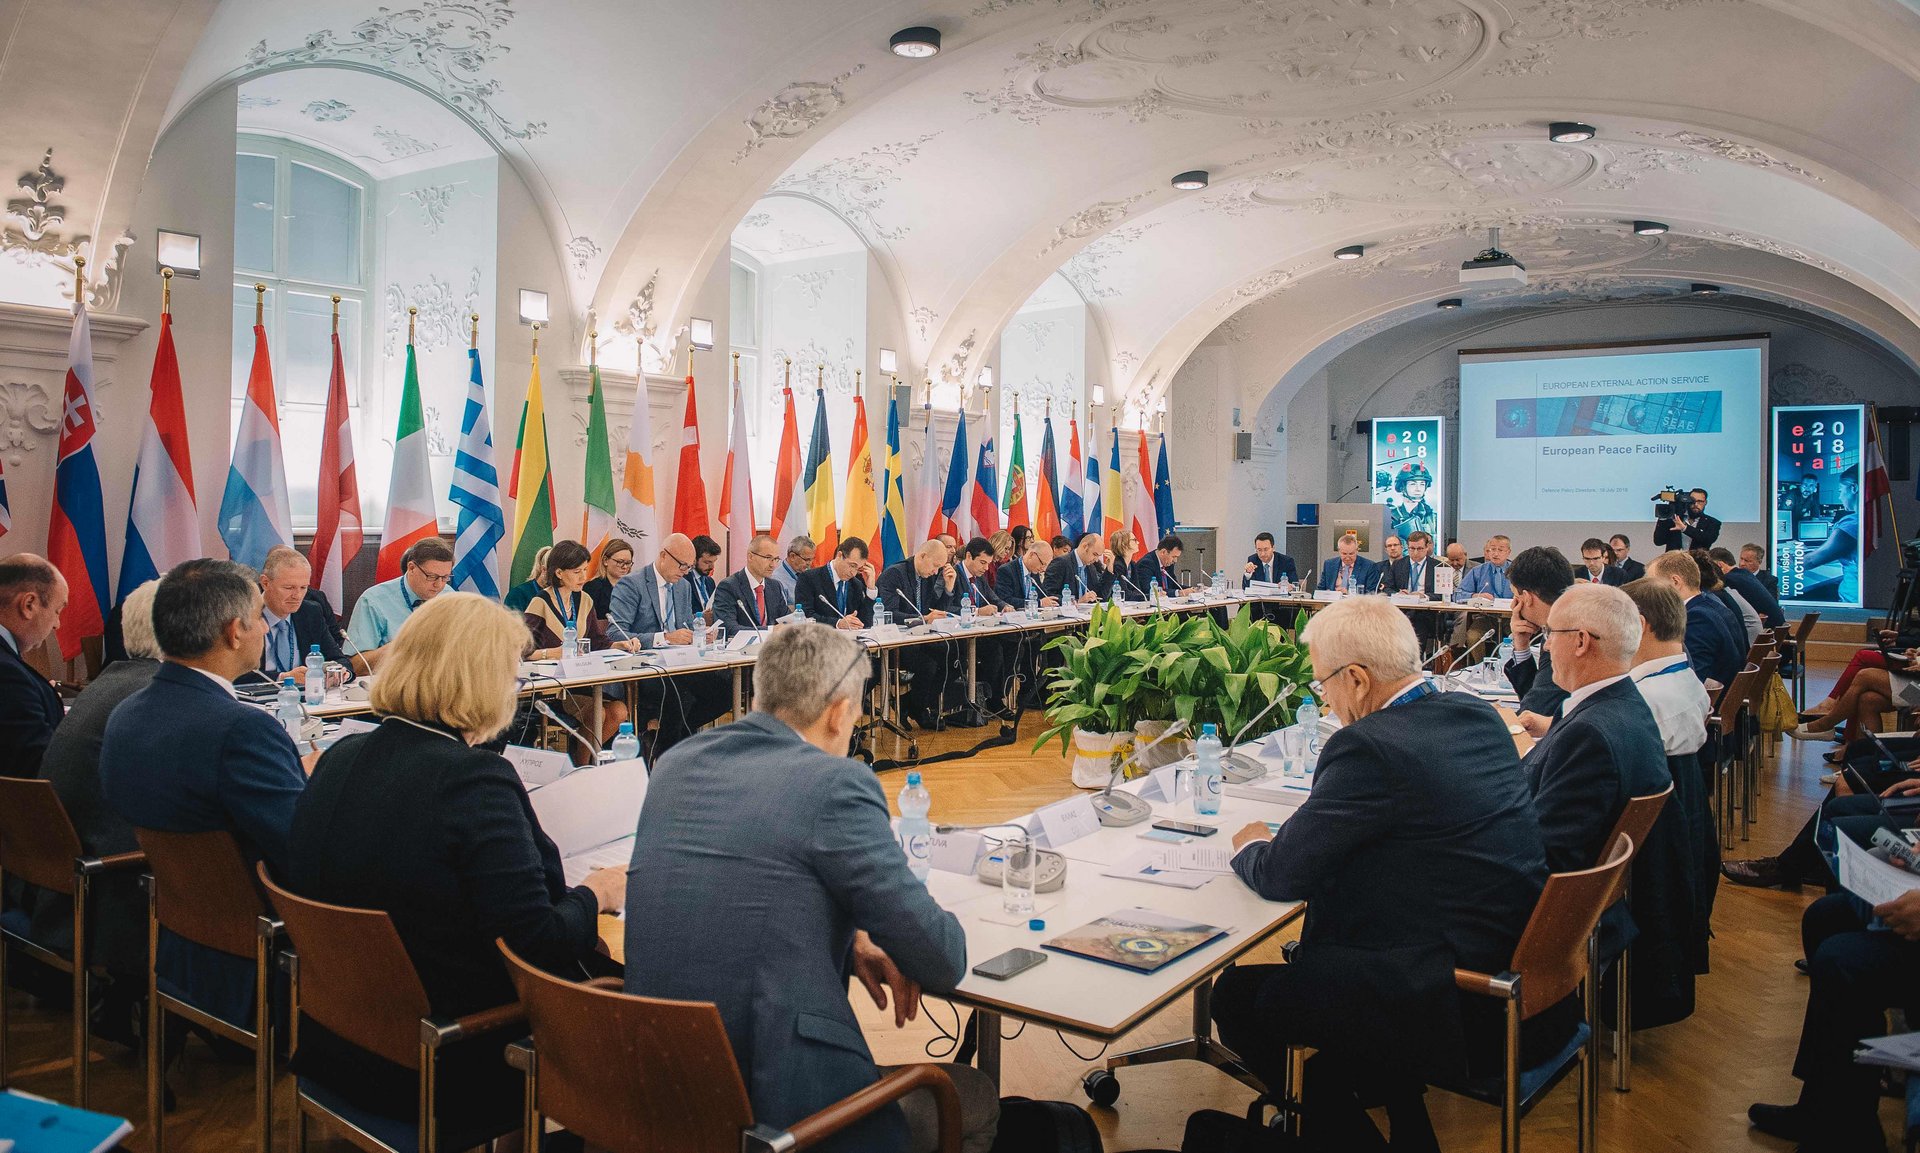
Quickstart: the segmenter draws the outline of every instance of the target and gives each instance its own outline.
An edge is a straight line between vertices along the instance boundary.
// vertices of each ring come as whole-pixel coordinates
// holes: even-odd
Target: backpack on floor
[[[1103,1143],[1093,1119],[1084,1109],[1072,1103],[1059,1101],[1038,1101],[1020,1097],[1003,1097],[1001,1101],[1000,1119],[991,1153],[1104,1153]]]

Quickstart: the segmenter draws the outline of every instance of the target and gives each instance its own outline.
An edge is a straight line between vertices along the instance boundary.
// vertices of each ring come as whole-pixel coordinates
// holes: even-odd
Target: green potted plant
[[[1098,787],[1107,783],[1114,766],[1133,750],[1133,723],[1138,719],[1145,673],[1141,646],[1147,633],[1144,622],[1130,621],[1109,606],[1095,606],[1085,632],[1065,634],[1048,643],[1044,649],[1062,654],[1062,664],[1048,673],[1048,729],[1035,741],[1035,752],[1057,738],[1065,752],[1071,747],[1073,783],[1082,787]]]
[[[1295,639],[1305,617],[1301,613],[1292,633],[1268,622],[1253,619],[1246,606],[1224,628],[1208,617],[1197,618],[1201,626],[1177,648],[1160,654],[1152,663],[1152,675],[1169,697],[1173,716],[1185,721],[1196,734],[1205,723],[1214,723],[1222,743],[1251,740],[1290,724],[1299,703],[1307,697],[1312,671],[1306,646]]]

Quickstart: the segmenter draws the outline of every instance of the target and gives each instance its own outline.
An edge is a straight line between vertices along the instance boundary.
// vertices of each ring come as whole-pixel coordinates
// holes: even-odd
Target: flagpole
[[[264,283],[257,282],[253,287],[256,294],[256,326],[264,327],[264,297],[267,287]]]
[[[333,294],[331,298],[332,316],[331,315],[332,335],[337,336],[338,332],[340,305],[342,298],[339,294]]]
[[[478,312],[470,314],[471,327],[470,334],[470,349],[477,350],[480,316]]]
[[[1879,449],[1883,468],[1885,457],[1884,438],[1882,437],[1877,404],[1869,403],[1868,407],[1874,430],[1874,440]],[[1895,511],[1892,490],[1889,484],[1886,498],[1890,525],[1893,531],[1894,544],[1897,550],[1901,545],[1902,540]]]
[[[408,310],[408,338],[407,342],[409,347],[415,343],[415,330],[418,308],[410,306]]]
[[[161,272],[163,286],[162,307],[161,312],[162,316],[170,315],[170,302],[171,280],[174,275],[174,270],[170,267],[162,267]]]
[[[536,321],[531,322],[532,337],[531,348],[531,355],[537,357],[538,342],[540,327],[540,323]]]

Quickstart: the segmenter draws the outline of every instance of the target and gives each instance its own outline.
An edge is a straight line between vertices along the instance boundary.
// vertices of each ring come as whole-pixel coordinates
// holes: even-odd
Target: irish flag
[[[408,341],[404,385],[395,437],[385,524],[376,563],[375,581],[383,582],[401,576],[403,554],[418,541],[438,531],[414,344]]]
[[[596,363],[590,366],[590,392],[583,490],[583,520],[578,541],[589,550],[588,572],[597,575],[599,549],[613,531],[615,498],[613,488],[606,410],[599,372]],[[636,418],[645,411],[644,378],[642,373]],[[650,475],[647,494],[651,497]]]
[[[643,372],[637,382],[612,530],[633,544],[635,568],[652,563],[658,550],[658,521],[655,500],[655,471],[651,459],[652,439],[646,380]],[[604,478],[601,483],[610,485],[610,474],[606,468],[596,469],[592,462],[594,443],[590,432],[587,500],[589,525],[596,514],[594,488],[596,477]],[[597,367],[594,371],[594,396],[599,397],[599,377]],[[596,410],[603,427],[606,416],[602,407]],[[604,426],[598,443],[605,446]],[[595,539],[590,534],[582,540]],[[594,563],[597,572],[597,550]]]
[[[532,370],[519,430],[515,459],[514,484],[511,494],[515,499],[513,556],[510,563],[509,584],[519,584],[530,578],[536,552],[554,543],[553,530],[557,523],[553,496],[543,399],[536,346],[532,359]]]

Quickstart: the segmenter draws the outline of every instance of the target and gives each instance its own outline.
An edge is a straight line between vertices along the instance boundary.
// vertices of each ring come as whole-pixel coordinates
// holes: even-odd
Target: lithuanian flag
[[[532,357],[532,370],[517,440],[512,495],[515,499],[513,548],[508,583],[518,585],[531,577],[535,553],[554,543],[554,529],[557,523],[553,493],[543,396],[536,349]]]

